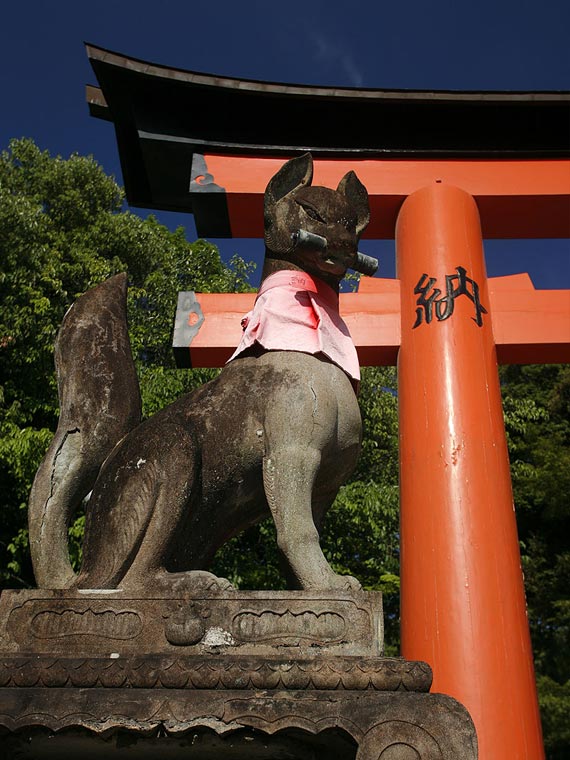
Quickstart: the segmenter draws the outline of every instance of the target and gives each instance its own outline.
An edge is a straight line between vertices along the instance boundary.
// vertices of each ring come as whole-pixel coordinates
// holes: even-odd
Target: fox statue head
[[[353,171],[348,172],[341,180],[336,190],[320,186],[311,186],[313,174],[313,159],[308,153],[286,162],[268,183],[264,198],[265,244],[267,248],[263,277],[281,269],[300,269],[320,278],[336,289],[349,268],[363,269],[357,263],[359,256],[365,258],[357,250],[359,239],[369,222],[370,215],[367,191]]]

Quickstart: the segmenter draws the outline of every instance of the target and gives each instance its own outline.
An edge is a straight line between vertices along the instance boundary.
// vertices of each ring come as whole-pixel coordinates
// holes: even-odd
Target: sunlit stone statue
[[[361,421],[355,393],[360,374],[355,348],[338,310],[338,286],[348,267],[371,266],[356,248],[370,217],[366,190],[352,171],[342,179],[337,190],[312,186],[312,157],[308,154],[287,162],[271,180],[265,194],[266,253],[261,286],[254,310],[244,318],[244,339],[219,377],[140,423],[139,392],[130,354],[124,310],[125,278],[120,275],[85,294],[67,313],[59,335],[56,352],[62,411],[57,434],[36,477],[30,501],[29,522],[33,563],[38,585],[45,588],[114,588],[131,589],[223,588],[229,584],[206,571],[217,549],[228,539],[270,513],[275,523],[278,543],[293,589],[360,589],[357,579],[334,573],[319,547],[318,527],[341,486],[356,464],[361,442]],[[67,528],[72,514],[89,492],[82,566],[77,577],[72,571],[67,550]]]

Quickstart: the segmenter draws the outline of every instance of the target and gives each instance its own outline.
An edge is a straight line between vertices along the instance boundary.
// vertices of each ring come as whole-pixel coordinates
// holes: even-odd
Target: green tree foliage
[[[131,340],[141,384],[144,414],[150,414],[212,375],[206,371],[181,373],[175,369],[170,344],[172,324],[178,290],[221,292],[246,288],[247,265],[237,259],[232,269],[224,265],[216,248],[203,240],[189,245],[181,228],[173,234],[151,217],[146,220],[123,210],[123,193],[112,178],[107,176],[93,159],[73,155],[70,159],[53,158],[29,140],[16,140],[0,156],[0,497],[0,583],[11,588],[33,584],[27,545],[26,515],[28,494],[36,470],[57,426],[58,410],[57,386],[53,368],[53,344],[59,325],[70,304],[87,289],[122,270],[129,273],[129,312]],[[79,550],[83,523],[80,517],[70,532],[75,555]]]
[[[568,725],[570,710],[570,366],[509,366],[501,372],[505,418],[511,461],[511,467],[530,624],[547,755],[550,760],[561,760],[570,756],[570,731]]]

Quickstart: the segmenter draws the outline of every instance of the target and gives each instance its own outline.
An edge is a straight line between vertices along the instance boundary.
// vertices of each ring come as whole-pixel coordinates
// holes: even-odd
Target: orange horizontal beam
[[[346,172],[354,170],[368,190],[371,207],[371,221],[365,235],[370,238],[393,238],[398,211],[405,198],[420,187],[439,181],[460,187],[475,197],[481,217],[483,236],[487,238],[570,238],[570,160],[375,160],[354,158],[348,159],[314,159],[314,184],[335,187]],[[208,192],[208,184],[213,183],[225,191],[232,237],[252,238],[263,237],[263,194],[267,183],[283,163],[283,158],[264,158],[206,154],[204,158],[209,176],[203,183],[200,176],[195,179],[200,189],[195,195],[203,201]]]
[[[395,364],[400,341],[400,296],[398,280],[377,278],[383,295],[352,293],[340,295],[340,310],[350,330],[362,366],[385,365]],[[241,319],[253,306],[257,294],[196,294],[205,320],[189,346],[191,367],[220,367],[228,360],[241,338]]]
[[[527,273],[487,279],[488,284],[493,332],[499,364],[570,363],[570,290],[536,290]],[[361,278],[358,295],[382,297],[383,285],[379,278]],[[346,319],[350,329],[352,323]]]
[[[570,290],[535,290],[528,274],[489,278],[489,295],[494,337],[499,363],[570,363]],[[395,365],[401,338],[400,283],[398,279],[362,278],[358,293],[340,294],[340,311],[347,324],[355,343],[361,366],[376,366]],[[222,367],[235,349],[241,337],[241,319],[253,306],[256,294],[197,294],[205,320],[189,347],[191,366],[196,367]]]
[[[549,363],[570,363],[570,290],[535,290],[528,273],[514,276],[491,278],[489,282],[494,336],[497,348],[498,360],[500,364]]]

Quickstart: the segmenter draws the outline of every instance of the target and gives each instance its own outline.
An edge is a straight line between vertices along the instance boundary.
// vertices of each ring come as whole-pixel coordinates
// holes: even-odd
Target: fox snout
[[[353,171],[348,172],[341,180],[336,190],[325,187],[312,185],[313,163],[310,154],[305,154],[286,163],[270,182],[265,193],[264,205],[266,257],[286,260],[316,275],[320,273],[337,282],[345,275],[347,267],[354,268],[358,258],[358,241],[370,218],[367,192]]]
[[[292,233],[292,241],[295,249],[308,250],[312,249],[317,251],[324,262],[331,265],[336,264],[344,268],[351,268],[360,273],[368,276],[372,276],[376,273],[379,263],[377,259],[357,251],[355,256],[351,254],[347,256],[344,252],[336,253],[329,249],[328,241],[326,237],[309,232],[303,229],[300,229]]]

